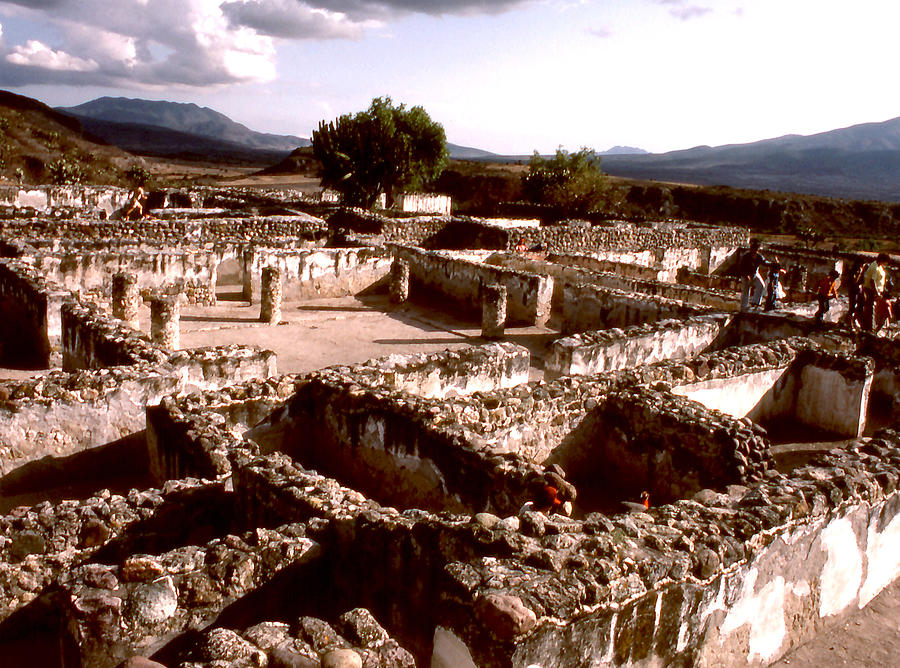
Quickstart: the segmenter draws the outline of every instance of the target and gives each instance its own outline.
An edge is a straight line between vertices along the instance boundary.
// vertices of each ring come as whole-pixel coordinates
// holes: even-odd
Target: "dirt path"
[[[787,655],[771,666],[790,666],[794,668],[821,668],[835,666],[852,666],[860,668],[885,668],[900,665],[900,581],[896,581],[879,595],[865,608],[854,613],[844,622],[819,634],[809,642]]]

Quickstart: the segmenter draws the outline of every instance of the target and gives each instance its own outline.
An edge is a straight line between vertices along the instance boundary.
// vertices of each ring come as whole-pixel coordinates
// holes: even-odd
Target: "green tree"
[[[331,122],[322,121],[312,135],[313,153],[322,163],[321,179],[323,185],[341,193],[344,203],[371,209],[382,192],[386,194],[388,206],[392,204],[396,193],[403,189],[420,190],[439,176],[447,161],[446,136],[442,126],[431,119],[423,107],[417,106],[408,109],[402,104],[395,107],[389,97],[374,98],[368,110],[352,115],[344,115]]]
[[[544,158],[536,150],[530,161],[522,182],[524,195],[529,201],[554,207],[566,215],[584,215],[598,211],[602,208],[606,200],[608,188],[605,175],[600,168],[601,159],[592,149],[584,148],[571,154],[559,147],[554,157]]]

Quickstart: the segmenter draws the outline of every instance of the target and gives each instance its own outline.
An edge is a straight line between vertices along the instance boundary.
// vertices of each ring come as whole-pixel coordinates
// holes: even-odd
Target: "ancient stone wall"
[[[849,451],[824,457],[812,465],[752,486],[735,488],[729,495],[704,492],[695,499],[652,511],[646,520],[639,515],[613,518],[606,529],[580,539],[611,556],[599,591],[615,600],[591,605],[587,596],[572,613],[565,602],[547,592],[528,591],[530,583],[508,588],[500,582],[472,594],[472,599],[491,595],[516,596],[539,620],[512,627],[508,642],[514,665],[537,664],[548,668],[601,662],[618,665],[682,662],[699,666],[766,665],[868,602],[898,575],[900,563],[894,550],[900,530],[900,495],[896,492],[899,436],[893,431]],[[642,564],[650,554],[660,555],[667,565],[652,574]],[[618,529],[631,539],[622,542],[603,538]],[[570,622],[550,622],[563,610]],[[508,613],[507,620],[525,619],[527,615]],[[473,653],[479,665],[485,665],[483,654]],[[630,552],[632,566],[621,557]],[[682,528],[668,535],[670,525]],[[496,641],[497,633],[482,639]]]
[[[725,316],[699,316],[678,320],[664,320],[643,325],[590,331],[558,339],[553,342],[545,362],[545,377],[552,378],[562,375],[584,375],[633,367],[668,359],[681,359],[691,357],[712,347],[730,321]]]
[[[80,500],[66,500],[56,504],[46,502],[33,507],[20,507],[0,518],[0,599],[4,604],[0,609],[0,623],[15,615],[26,616],[25,606],[42,596],[52,596],[52,585],[62,572],[96,557],[112,560],[123,559],[133,554],[162,552],[199,539],[207,540],[214,535],[225,535],[234,525],[232,501],[221,483],[181,480],[168,482],[163,489],[133,490],[124,496],[105,492]]]
[[[585,284],[618,291],[658,296],[692,305],[726,311],[736,311],[739,306],[739,301],[734,295],[721,292],[659,281],[630,278],[610,272],[600,272],[515,254],[495,254],[485,259],[487,263],[533,273],[550,275],[554,280],[553,310],[562,314],[565,309],[565,285],[570,284]]]
[[[254,302],[259,302],[262,270],[266,267],[275,267],[281,270],[283,299],[293,300],[343,296],[356,294],[376,284],[389,273],[392,260],[391,253],[383,249],[367,248],[337,248],[298,250],[287,250],[267,248],[252,248],[245,256],[243,270],[243,297]]]
[[[869,396],[873,380],[874,364],[870,359],[809,349],[802,351],[788,363],[768,369],[716,379],[677,386],[672,390],[707,406],[739,418],[747,416],[757,423],[768,424],[774,420],[785,419],[843,437],[857,437],[862,435],[865,425]]]
[[[82,210],[88,212],[103,212],[107,216],[128,203],[129,189],[106,186],[38,186],[25,189],[14,186],[0,187],[0,204],[17,208],[27,208],[43,211],[62,207]]]
[[[436,292],[457,303],[461,308],[470,313],[481,313],[481,285],[486,284],[498,284],[506,287],[508,296],[508,320],[509,324],[544,325],[550,316],[553,281],[550,277],[509,269],[504,269],[460,258],[446,252],[431,252],[409,247],[398,246],[393,248],[397,257],[410,263],[411,294],[414,299],[418,292]]]
[[[134,365],[113,367],[73,373],[55,372],[40,378],[24,381],[4,381],[0,385],[0,430],[0,472],[5,474],[41,457],[63,457],[111,442],[145,429],[145,406],[159,403],[165,396],[221,388],[235,382],[273,377],[275,372],[274,353],[237,345],[178,352],[171,356],[163,356],[161,364],[141,361]]]
[[[95,369],[136,364],[142,362],[157,365],[163,363],[168,358],[168,353],[150,342],[147,338],[119,320],[112,318],[91,304],[85,305],[72,301],[62,305],[62,326],[63,369],[70,372],[79,369]]]
[[[599,253],[591,256],[572,254],[555,254],[551,253],[547,255],[547,261],[556,264],[587,269],[593,272],[603,272],[612,273],[627,278],[665,282],[674,282],[674,276],[670,270],[659,267],[655,262],[649,265],[645,263],[619,261],[599,257]],[[646,255],[651,255],[648,250]]]
[[[303,214],[280,216],[229,217],[226,212],[218,212],[214,217],[197,218],[194,211],[184,211],[177,217],[156,217],[139,221],[99,220],[87,218],[22,220],[0,220],[0,235],[32,242],[56,238],[65,240],[66,245],[95,245],[99,249],[121,246],[137,246],[148,244],[158,247],[162,245],[173,247],[222,243],[246,244],[252,241],[261,244],[273,245],[283,243],[298,247],[323,245],[329,236],[329,226],[321,219]]]
[[[271,596],[294,596],[291,577],[319,558],[320,548],[316,542],[305,537],[305,526],[295,525],[272,530],[258,529],[244,535],[218,538],[202,546],[186,546],[154,556],[137,555],[127,558],[120,566],[87,565],[74,568],[59,579],[65,630],[63,653],[77,658],[70,665],[82,667],[114,668],[136,653],[150,655],[164,646],[170,638],[189,631],[199,631],[213,623],[226,608],[246,595],[276,581],[279,585],[269,587]],[[98,633],[97,618],[103,616],[102,632]]]
[[[179,390],[177,378],[145,364],[72,374],[55,372],[36,380],[0,382],[0,395],[7,397],[0,404],[0,474],[6,474],[42,457],[66,457],[92,447],[104,445],[144,429],[144,405],[157,402],[165,396]]]
[[[541,227],[537,229],[517,228],[509,232],[509,243],[505,249],[511,250],[521,243],[530,248],[539,243],[545,251],[561,254],[576,252],[581,254],[609,250],[634,252],[656,251],[653,262],[662,262],[668,248],[682,250],[667,263],[670,269],[675,269],[679,266],[693,264],[698,268],[704,267],[704,258],[694,249],[705,248],[719,249],[715,255],[716,259],[721,256],[722,249],[734,249],[749,242],[749,234],[745,229],[707,226],[682,222],[641,224],[617,221],[599,223],[561,224]],[[715,260],[705,259],[706,266],[715,265]],[[619,261],[632,262],[624,256],[619,255]],[[689,261],[696,254],[695,262]]]
[[[579,488],[601,487],[621,499],[637,499],[643,490],[659,503],[668,503],[688,497],[705,488],[724,489],[727,485],[759,480],[773,463],[768,451],[769,441],[748,423],[744,423],[668,392],[642,387],[618,389],[603,399],[598,408],[590,412],[577,430],[568,436],[551,454],[550,460],[571,472],[572,481]]]
[[[565,283],[563,290],[563,313],[562,332],[568,334],[610,328],[620,328],[657,322],[666,319],[691,317],[709,314],[712,309],[658,296],[641,293],[634,293],[582,283]]]
[[[113,252],[92,252],[88,253],[72,252],[37,256],[31,260],[42,275],[70,290],[99,290],[107,297],[111,294],[112,276],[119,271],[134,275],[140,288],[172,293],[183,293],[189,303],[215,305],[215,288],[217,276],[218,253],[206,250],[192,249],[175,251],[163,250],[153,252],[133,249],[123,249]]]
[[[59,350],[61,343],[61,305],[72,296],[60,287],[47,282],[30,266],[18,260],[4,259],[0,261],[0,305],[4,314],[0,321],[0,360],[27,365],[33,368],[46,368],[50,365],[52,352]]]
[[[740,278],[716,274],[707,274],[691,270],[686,267],[682,267],[676,273],[674,280],[680,284],[688,286],[692,286],[722,292],[739,293],[741,289],[741,282]]]
[[[434,194],[430,193],[403,193],[399,198],[397,205],[402,211],[407,212],[425,213],[446,215],[450,215],[451,211],[451,197],[447,195]]]

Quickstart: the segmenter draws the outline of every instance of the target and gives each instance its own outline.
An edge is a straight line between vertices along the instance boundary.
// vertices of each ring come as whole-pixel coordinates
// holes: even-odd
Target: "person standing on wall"
[[[751,238],[748,250],[744,252],[738,262],[737,273],[741,280],[741,311],[747,311],[751,303],[751,293],[753,296],[754,306],[758,306],[761,295],[764,287],[764,283],[759,272],[761,266],[768,263],[759,251],[760,246],[759,239]]]
[[[873,262],[868,265],[863,276],[863,319],[862,326],[864,330],[871,332],[874,328],[876,302],[884,298],[887,279],[886,266],[889,260],[887,254],[881,252]]]
[[[847,318],[848,324],[852,330],[859,321],[862,308],[862,300],[861,291],[863,276],[866,266],[861,260],[855,259],[847,276],[847,290],[849,302],[849,306]]]
[[[781,265],[777,262],[770,263],[766,284],[765,311],[770,311],[774,309],[778,306],[779,300],[783,299],[785,295],[781,283]]]
[[[821,324],[824,320],[824,318],[830,308],[830,300],[837,296],[836,286],[839,273],[833,268],[827,276],[818,281],[816,295],[819,305],[815,318],[816,323]]]

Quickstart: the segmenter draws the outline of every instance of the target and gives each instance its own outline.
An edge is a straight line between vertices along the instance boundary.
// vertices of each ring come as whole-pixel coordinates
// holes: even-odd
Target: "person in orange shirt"
[[[816,294],[819,305],[818,309],[815,315],[815,322],[822,323],[826,314],[830,308],[830,299],[837,297],[836,285],[839,274],[836,270],[832,269],[827,276],[821,279],[817,284],[817,289]]]

